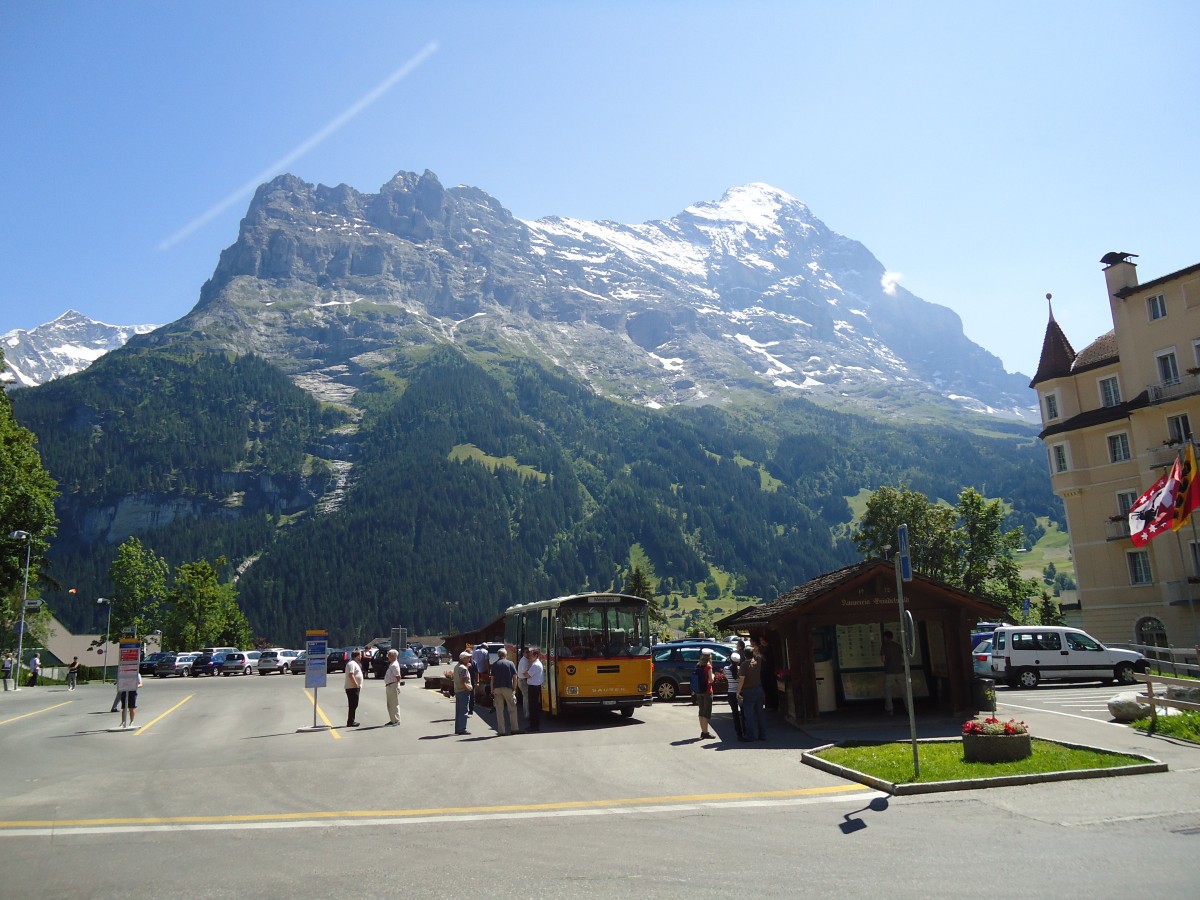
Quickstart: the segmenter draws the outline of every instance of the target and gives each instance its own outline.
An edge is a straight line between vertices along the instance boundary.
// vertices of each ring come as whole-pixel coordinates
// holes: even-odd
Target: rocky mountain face
[[[331,188],[284,175],[259,188],[242,223],[238,240],[224,252],[196,307],[184,318],[136,341],[156,345],[181,341],[265,356],[320,399],[351,401],[366,375],[414,344],[453,343],[468,353],[510,352],[551,361],[605,395],[652,407],[728,402],[752,394],[803,395],[817,402],[856,403],[886,411],[900,396],[1036,422],[1027,376],[1006,373],[999,359],[966,338],[958,315],[887,282],[884,268],[862,244],[830,230],[799,201],[765,183],[732,188],[718,202],[699,202],[668,220],[632,225],[555,217],[529,222],[518,220],[486,192],[470,187],[445,188],[429,171],[399,174],[373,195],[342,185]]]
[[[0,376],[6,387],[26,387],[38,385],[85,369],[101,356],[125,344],[132,336],[153,331],[156,325],[110,325],[96,321],[74,310],[69,310],[52,321],[29,331],[15,329],[0,336],[0,341],[7,369]]]

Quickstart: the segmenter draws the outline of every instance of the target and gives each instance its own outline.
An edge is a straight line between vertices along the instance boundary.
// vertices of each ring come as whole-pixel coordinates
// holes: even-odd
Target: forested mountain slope
[[[880,484],[901,484],[952,501],[965,485],[1014,503],[1014,522],[1032,530],[1035,516],[1060,515],[1045,476],[1044,452],[1025,425],[997,423],[990,437],[945,427],[904,427],[831,411],[801,399],[727,410],[710,407],[654,410],[604,399],[566,374],[508,355],[472,361],[450,346],[401,353],[367,377],[352,409],[318,404],[272,366],[254,357],[129,348],[112,353],[82,374],[12,394],[18,420],[39,435],[45,465],[62,485],[60,536],[51,555],[62,590],[45,594],[53,609],[72,628],[97,627],[95,597],[108,590],[106,572],[119,542],[132,533],[172,563],[224,555],[239,574],[240,600],[255,633],[282,644],[297,644],[306,628],[327,627],[335,644],[362,641],[400,624],[421,632],[444,628],[450,601],[458,627],[474,627],[514,602],[621,584],[634,544],[646,552],[660,589],[694,594],[715,568],[734,575],[741,601],[766,599],[857,557],[839,535],[851,517],[846,498]]]

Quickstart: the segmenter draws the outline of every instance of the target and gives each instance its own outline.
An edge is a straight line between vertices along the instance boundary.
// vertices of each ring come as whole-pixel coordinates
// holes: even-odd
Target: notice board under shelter
[[[743,632],[753,638],[765,637],[772,650],[771,671],[763,674],[777,682],[779,710],[794,722],[812,721],[844,710],[882,711],[883,670],[880,658],[884,631],[900,636],[895,567],[891,560],[871,559],[818,577],[781,595],[776,600],[740,611],[716,622],[722,633]],[[970,633],[976,621],[1001,619],[1006,613],[1004,606],[916,573],[904,586],[904,602],[917,628],[910,664],[915,708],[966,714],[972,712],[974,670],[970,658]]]

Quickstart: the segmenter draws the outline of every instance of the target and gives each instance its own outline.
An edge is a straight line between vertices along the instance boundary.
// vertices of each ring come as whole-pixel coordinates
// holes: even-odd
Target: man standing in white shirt
[[[363,678],[363,671],[361,665],[362,651],[355,648],[352,652],[350,661],[346,664],[344,685],[348,703],[347,727],[358,727],[359,725],[355,718],[358,705]]]
[[[389,663],[384,677],[385,689],[389,720],[386,724],[391,727],[399,724],[400,720],[398,709],[398,690],[402,683],[402,675],[400,665],[398,661],[398,652],[395,648],[388,650],[388,659]]]
[[[530,648],[528,652],[529,663],[526,680],[527,692],[526,702],[527,700],[528,732],[540,732],[541,692],[544,677],[544,667],[540,657],[540,652],[538,648]]]

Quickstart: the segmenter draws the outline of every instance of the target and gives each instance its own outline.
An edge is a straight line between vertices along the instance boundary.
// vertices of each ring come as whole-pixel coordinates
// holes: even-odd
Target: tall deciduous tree
[[[115,634],[129,628],[142,638],[155,629],[163,629],[162,607],[166,599],[169,568],[167,561],[142,545],[138,538],[131,536],[118,548],[116,556],[109,569],[109,575],[114,587],[112,618],[112,628]]]
[[[931,502],[925,495],[903,488],[884,487],[874,493],[851,540],[862,555],[890,558],[895,548],[899,524],[908,523],[910,556],[914,570],[970,592],[1006,604],[1013,616],[1020,614],[1025,598],[1040,595],[1037,578],[1021,578],[1015,554],[1023,548],[1024,534],[1020,527],[1004,531],[1004,508],[999,500],[988,501],[972,488],[962,490],[954,508]]]
[[[58,522],[53,503],[58,495],[56,483],[43,467],[35,434],[18,424],[14,417],[11,402],[6,392],[0,391],[0,641],[7,645],[15,646],[14,622],[20,617],[20,605],[24,589],[28,548],[29,594],[35,597],[38,577],[49,543],[56,533]],[[11,533],[20,531],[27,532],[32,538],[10,538]],[[6,368],[0,351],[0,373]]]
[[[218,568],[226,565],[225,558],[219,558],[215,563],[204,560],[182,564],[176,570],[169,596],[172,607],[164,633],[165,639],[173,646],[198,648],[205,645],[249,646],[251,633],[247,620],[237,605],[235,585],[219,581]]]

